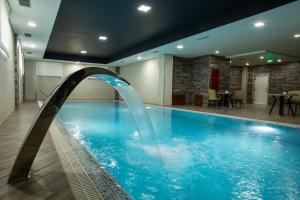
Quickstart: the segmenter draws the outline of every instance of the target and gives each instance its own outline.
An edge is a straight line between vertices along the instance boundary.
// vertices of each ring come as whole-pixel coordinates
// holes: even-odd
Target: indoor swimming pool
[[[185,199],[191,200],[206,199],[295,199],[300,199],[300,132],[299,128],[255,121],[185,111],[157,106],[145,105],[155,130],[157,144],[141,142],[138,131],[126,105],[115,101],[68,101],[63,106],[59,114],[61,121],[68,132],[87,149],[90,154],[103,166],[107,169],[126,192],[134,199],[150,200]]]

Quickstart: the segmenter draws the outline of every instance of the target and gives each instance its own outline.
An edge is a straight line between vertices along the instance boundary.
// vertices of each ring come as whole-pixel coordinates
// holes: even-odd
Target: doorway
[[[256,74],[254,84],[254,104],[262,104],[266,105],[268,103],[268,99],[269,81],[269,74],[265,73],[259,73],[261,74]]]

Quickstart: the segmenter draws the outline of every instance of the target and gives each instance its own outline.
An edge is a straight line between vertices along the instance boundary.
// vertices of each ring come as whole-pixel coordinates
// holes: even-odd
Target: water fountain
[[[128,107],[136,125],[142,142],[148,145],[155,145],[158,153],[159,151],[158,146],[156,142],[153,128],[150,119],[140,98],[133,87],[124,79],[120,77],[116,74],[106,69],[94,67],[88,67],[75,72],[66,78],[50,95],[42,107],[36,119],[32,125],[18,154],[9,178],[9,183],[14,183],[26,180],[29,178],[29,172],[33,162],[37,154],[43,140],[53,120],[65,101],[74,89],[81,81],[90,76],[92,76],[96,79],[104,81],[116,89],[125,101]]]

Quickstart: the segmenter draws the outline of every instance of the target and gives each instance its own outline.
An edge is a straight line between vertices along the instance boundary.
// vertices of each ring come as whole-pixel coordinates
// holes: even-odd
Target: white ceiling
[[[215,54],[215,50],[220,50],[220,56],[230,57],[235,55],[260,51],[269,51],[300,57],[300,38],[297,39],[293,38],[293,34],[300,33],[300,0],[280,7],[227,25],[204,32],[148,51],[140,53],[109,64],[113,66],[120,66],[138,62],[137,57],[141,56],[143,60],[155,58],[160,54],[170,54],[183,57],[194,57],[211,54]],[[42,59],[46,48],[59,7],[61,0],[31,0],[31,8],[20,7],[17,0],[8,0],[12,11],[10,18],[13,29],[21,40],[24,54],[26,59]],[[257,21],[263,21],[266,25],[258,29],[252,25]],[[27,26],[27,21],[33,21],[37,23],[37,28],[31,28]],[[24,38],[24,32],[32,34],[32,38]],[[184,49],[179,50],[175,48],[179,44],[184,45]],[[33,49],[28,46],[33,42],[37,47]],[[32,56],[25,53],[29,51],[32,52]],[[201,41],[197,39],[209,36]],[[156,53],[152,52],[160,51]]]
[[[300,31],[300,0],[277,8],[248,18],[214,29],[183,39],[179,41],[162,46],[133,56],[111,63],[111,65],[126,65],[137,61],[137,57],[140,56],[144,59],[150,59],[155,57],[159,54],[165,53],[188,58],[193,57],[211,54],[215,54],[216,49],[220,51],[220,56],[230,57],[239,54],[247,53],[265,50],[289,55],[293,56],[300,57],[300,38],[296,39],[292,36]],[[266,26],[257,29],[253,24],[257,21],[263,21]],[[180,44],[184,45],[184,49],[179,50],[175,47]],[[209,38],[202,40],[197,40],[200,38],[209,36]],[[153,53],[153,51],[159,51],[159,53]]]
[[[10,21],[13,29],[18,36],[21,42],[22,48],[25,58],[30,59],[42,59],[52,30],[59,7],[61,0],[30,0],[31,4],[31,8],[19,6],[19,0],[8,0],[9,5],[11,9],[10,17]],[[34,28],[28,26],[27,24],[30,20],[36,23],[36,27]],[[24,33],[32,33],[32,38],[28,38],[24,36]],[[34,44],[36,47],[31,49],[30,44]],[[30,56],[27,52],[33,52]]]

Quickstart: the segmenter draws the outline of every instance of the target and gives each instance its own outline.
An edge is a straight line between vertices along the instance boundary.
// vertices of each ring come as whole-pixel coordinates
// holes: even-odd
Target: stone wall
[[[269,86],[269,93],[281,93],[286,91],[295,90],[300,90],[300,64],[299,62],[296,62],[292,63],[281,64],[271,65],[264,65],[260,66],[248,67],[248,77],[247,92],[248,90],[247,97],[247,103],[252,103],[253,99],[254,79],[256,74],[261,73],[269,73],[270,75]]]
[[[203,95],[204,102],[207,102],[207,91],[209,88],[210,78],[210,74],[211,68],[218,68],[220,75],[219,80],[220,78],[219,91],[225,90],[229,88],[230,80],[230,66],[228,60],[222,57],[214,56],[208,55],[210,56],[205,56],[194,58],[189,59],[185,58],[174,57],[173,64],[173,94],[182,94],[186,95],[187,99],[187,104],[191,105],[194,101],[195,95]]]
[[[174,57],[173,60],[173,75],[172,92],[173,94],[178,95],[187,94],[187,93],[189,86],[189,68],[191,67],[192,63],[190,59],[181,58],[177,57]]]
[[[242,89],[242,67],[232,66],[230,68],[230,77],[229,88],[231,91],[240,90]]]

